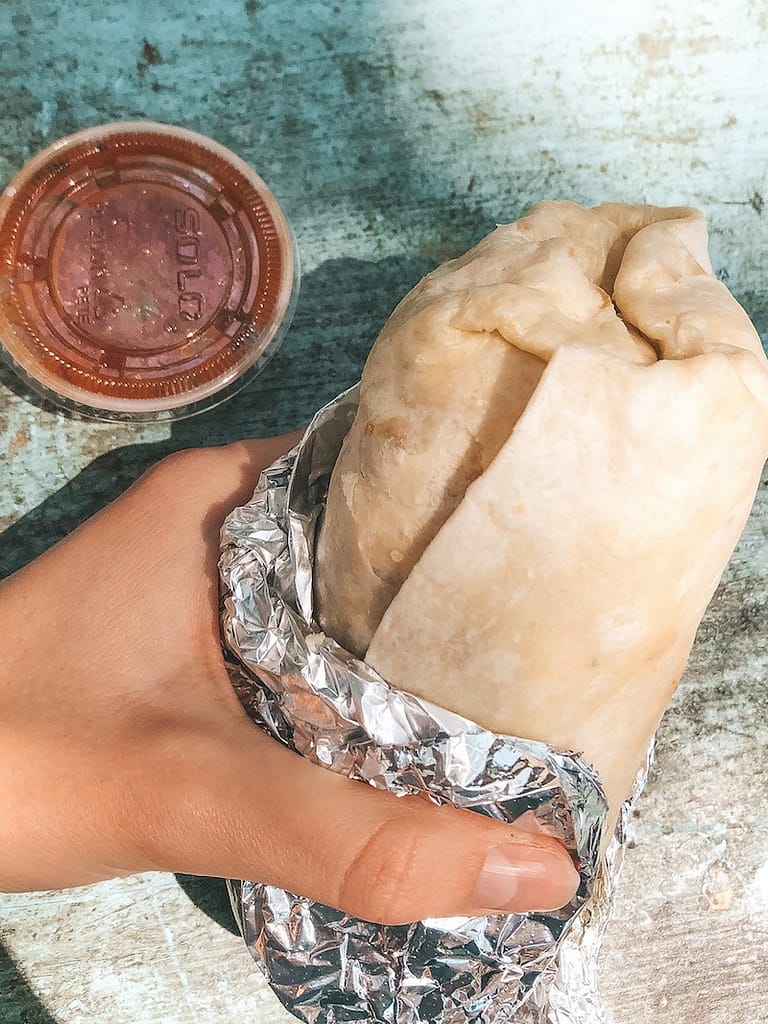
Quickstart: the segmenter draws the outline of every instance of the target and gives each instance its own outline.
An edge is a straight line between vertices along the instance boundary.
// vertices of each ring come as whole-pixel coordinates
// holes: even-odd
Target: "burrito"
[[[315,579],[317,618],[328,635],[374,668],[388,683],[472,719],[489,729],[580,753],[600,774],[614,817],[627,795],[686,663],[699,623],[747,519],[768,451],[768,362],[747,314],[712,272],[704,217],[693,209],[605,204],[589,210],[569,202],[542,202],[515,224],[500,226],[474,248],[425,277],[400,303],[376,340],[362,375],[359,408],[336,464],[318,537]]]

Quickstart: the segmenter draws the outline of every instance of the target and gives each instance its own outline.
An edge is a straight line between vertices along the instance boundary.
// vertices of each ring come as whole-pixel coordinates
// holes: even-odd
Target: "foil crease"
[[[544,744],[489,732],[471,721],[392,688],[371,669],[322,633],[313,618],[314,541],[333,466],[358,404],[355,387],[318,412],[299,446],[263,473],[251,501],[229,515],[223,527],[220,564],[222,641],[232,682],[251,718],[278,741],[325,768],[398,795],[412,794],[436,803],[448,802],[508,823],[531,812],[544,830],[563,839],[580,870],[581,886],[572,904],[555,913],[424,920],[413,925],[385,926],[363,921],[298,895],[251,881],[230,881],[230,894],[245,942],[283,1005],[306,1024],[369,1021],[385,1024],[415,1024],[422,1021],[545,1024],[602,1024],[605,1018],[595,983],[595,965],[623,852],[630,808],[627,804],[606,856],[599,857],[607,806],[597,774],[574,753],[553,750]]]

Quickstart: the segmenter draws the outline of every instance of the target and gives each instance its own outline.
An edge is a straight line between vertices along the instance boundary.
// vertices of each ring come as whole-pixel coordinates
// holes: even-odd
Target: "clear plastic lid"
[[[88,129],[55,143],[28,163],[0,196],[0,352],[32,388],[66,408],[101,419],[154,420],[187,416],[215,406],[250,381],[272,355],[289,325],[298,291],[298,261],[289,226],[279,204],[261,178],[229,150],[197,133],[151,122],[127,122]]]

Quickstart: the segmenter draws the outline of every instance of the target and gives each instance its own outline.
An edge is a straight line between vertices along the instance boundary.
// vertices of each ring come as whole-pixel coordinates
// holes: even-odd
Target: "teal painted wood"
[[[0,1],[0,185],[45,143],[88,124],[144,116],[202,130],[240,153],[266,178],[289,213],[302,255],[305,280],[294,326],[279,354],[255,383],[225,407],[171,428],[97,424],[65,417],[33,401],[6,369],[0,369],[0,542],[0,575],[21,566],[99,507],[168,450],[288,429],[306,420],[316,406],[355,379],[378,328],[401,295],[434,263],[461,252],[499,221],[511,220],[540,197],[693,203],[709,214],[715,267],[768,336],[766,165],[768,8],[761,0],[654,2],[466,0],[201,0],[197,3],[76,0]],[[762,765],[766,746],[765,627],[768,513],[763,491],[746,536],[704,624],[690,670],[662,730],[658,770],[641,808],[641,830],[626,872],[604,962],[603,983],[618,1021],[661,1024],[764,1022],[768,956],[768,778]],[[0,1023],[111,1021],[140,1024],[277,1019],[281,1015],[232,934],[213,921],[224,919],[214,882],[181,889],[171,876],[119,881],[79,893],[0,898],[0,933],[8,952],[0,960]],[[683,793],[687,811],[670,818]]]

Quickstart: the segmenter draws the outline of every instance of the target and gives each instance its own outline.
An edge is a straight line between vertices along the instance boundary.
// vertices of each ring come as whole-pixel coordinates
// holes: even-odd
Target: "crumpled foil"
[[[553,750],[544,744],[492,733],[464,718],[392,688],[371,669],[324,635],[313,619],[313,560],[315,533],[324,505],[331,471],[358,404],[358,390],[354,387],[318,412],[299,446],[263,473],[251,502],[230,514],[223,527],[220,565],[222,638],[232,682],[252,720],[287,747],[332,771],[399,795],[414,794],[439,804],[446,802],[508,822],[532,811],[543,830],[562,839],[580,868],[581,886],[572,904],[555,913],[424,920],[413,925],[387,926],[366,922],[295,894],[251,881],[229,882],[233,906],[247,945],[281,1002],[306,1024],[368,1021],[395,1024],[520,1021],[526,1024],[598,1024],[606,1018],[594,983],[597,953],[608,916],[625,841],[630,805],[626,805],[607,855],[599,857],[607,805],[596,773],[575,754]]]

